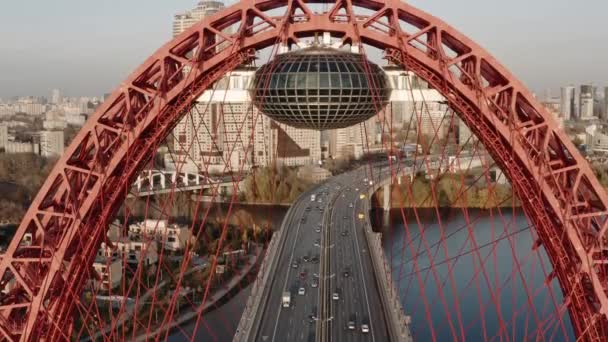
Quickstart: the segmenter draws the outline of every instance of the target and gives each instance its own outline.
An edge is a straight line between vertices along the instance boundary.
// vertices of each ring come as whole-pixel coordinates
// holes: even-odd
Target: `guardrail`
[[[399,294],[392,280],[392,274],[390,266],[387,262],[382,245],[382,234],[373,232],[369,214],[371,210],[370,202],[374,191],[374,187],[368,188],[368,193],[364,201],[365,223],[363,227],[371,257],[376,281],[378,285],[383,308],[389,324],[389,332],[392,341],[407,342],[413,341],[410,328],[410,318],[405,314],[399,298]]]

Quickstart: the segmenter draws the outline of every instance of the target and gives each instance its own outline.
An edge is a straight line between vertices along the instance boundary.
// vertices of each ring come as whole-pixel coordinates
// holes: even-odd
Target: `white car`
[[[332,299],[336,301],[340,299],[339,293],[338,292],[334,292],[332,296]]]
[[[300,287],[298,291],[298,295],[305,295],[305,291],[306,292],[304,287]]]
[[[367,324],[363,324],[362,323],[361,328],[362,333],[366,333],[365,334],[369,333],[370,329],[369,331],[369,326]]]

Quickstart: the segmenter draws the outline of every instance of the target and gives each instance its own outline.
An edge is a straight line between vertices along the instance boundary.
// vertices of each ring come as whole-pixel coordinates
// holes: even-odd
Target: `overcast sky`
[[[49,95],[52,88],[60,88],[66,95],[75,96],[87,95],[98,96],[110,91],[150,54],[171,37],[172,14],[194,7],[196,0],[53,0],[5,1],[0,10],[0,97],[20,95]],[[608,0],[409,0],[412,4],[446,21],[486,48],[536,92],[549,87],[557,90],[562,84],[592,82],[600,86],[608,85]]]

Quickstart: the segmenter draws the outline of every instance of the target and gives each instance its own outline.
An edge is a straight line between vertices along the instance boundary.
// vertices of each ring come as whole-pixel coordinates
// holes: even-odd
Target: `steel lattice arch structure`
[[[444,22],[399,0],[338,0],[327,13],[316,14],[301,0],[242,1],[204,20],[162,47],[133,72],[87,122],[55,167],[33,202],[0,263],[3,285],[12,280],[17,284],[2,300],[0,308],[0,331],[5,340],[65,340],[70,334],[75,307],[88,276],[90,266],[103,240],[110,221],[126,197],[125,191],[149,161],[154,151],[200,94],[225,74],[255,57],[255,52],[269,46],[294,44],[301,38],[327,31],[347,44],[366,44],[383,50],[392,62],[418,75],[439,91],[479,139],[510,180],[539,236],[536,245],[545,249],[554,268],[550,276],[558,278],[576,335],[582,340],[597,341],[608,339],[608,279],[606,237],[608,230],[608,197],[586,162],[549,114],[519,81],[485,50]],[[35,236],[32,246],[21,246],[20,241],[27,232]],[[286,16],[274,17],[268,12],[287,6]],[[240,29],[232,34],[222,33],[226,27],[240,23]],[[355,15],[355,8],[365,8],[370,15]]]

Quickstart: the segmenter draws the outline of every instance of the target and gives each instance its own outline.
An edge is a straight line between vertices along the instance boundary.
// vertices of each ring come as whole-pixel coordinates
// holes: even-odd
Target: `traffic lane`
[[[314,333],[316,322],[312,324],[308,322],[309,316],[315,307],[318,308],[318,288],[311,287],[312,279],[312,275],[319,272],[319,265],[311,262],[303,262],[302,257],[307,254],[314,256],[318,253],[318,247],[314,246],[315,240],[318,238],[315,230],[317,223],[323,218],[319,211],[312,209],[309,211],[305,211],[299,219],[302,224],[301,230],[294,242],[298,248],[295,249],[293,261],[299,258],[301,260],[300,265],[297,269],[293,269],[291,262],[289,266],[294,270],[290,274],[288,281],[290,283],[289,290],[292,294],[293,302],[292,310],[282,313],[280,321],[275,322],[278,326],[278,330],[276,334],[276,340],[281,341],[285,338],[288,340],[307,340],[311,332]],[[305,295],[298,295],[298,289],[303,286],[305,290]],[[307,274],[303,279],[299,274],[303,271]],[[302,217],[306,217],[305,223],[302,223]],[[312,201],[307,204],[312,207]]]
[[[353,226],[357,234],[361,264],[361,272],[366,277],[365,282],[368,291],[369,301],[369,309],[367,319],[371,324],[370,328],[373,328],[372,332],[376,341],[384,341],[388,339],[388,334],[386,318],[382,307],[379,289],[375,277],[374,271],[365,233],[363,228],[364,222],[353,218]],[[354,206],[356,212],[362,212],[361,201],[357,199]]]
[[[332,225],[337,234],[340,238],[335,240],[335,244],[334,248],[335,254],[334,261],[335,259],[335,288],[339,288],[341,293],[340,300],[334,303],[334,323],[332,329],[332,335],[336,341],[342,341],[341,337],[346,327],[348,316],[352,310],[357,300],[356,296],[352,292],[352,284],[348,278],[344,278],[343,272],[350,262],[349,246],[344,241],[349,237],[344,237],[339,233],[345,230],[344,222],[342,220],[341,213],[336,205],[332,221]]]
[[[276,282],[276,287],[285,288],[289,289],[293,280],[293,276],[291,270],[291,265],[292,257],[300,252],[299,247],[301,246],[297,243],[301,236],[301,231],[305,230],[308,224],[300,221],[306,212],[305,209],[308,203],[305,201],[296,204],[297,207],[289,223],[289,234],[286,238],[286,248],[284,248],[279,265],[277,269],[277,275],[273,278]],[[294,318],[300,316],[300,321],[304,314],[299,314],[298,310],[294,310],[293,306],[288,309],[282,307],[282,296],[283,290],[279,291],[274,291],[273,301],[267,306],[271,313],[265,317],[264,328],[261,332],[262,338],[265,337],[273,336],[273,340],[281,340],[288,334],[292,335],[295,330],[297,322]],[[296,225],[297,229],[291,229]],[[295,303],[295,296],[292,296]],[[287,247],[291,244],[291,248]]]
[[[338,214],[336,218],[335,224],[340,227],[342,231],[346,230],[350,233],[343,238],[340,244],[340,251],[343,255],[338,280],[339,285],[343,290],[343,295],[344,301],[341,306],[337,311],[338,320],[336,324],[334,333],[338,341],[345,340],[354,341],[365,340],[366,336],[361,336],[360,329],[360,318],[365,309],[362,288],[363,275],[359,274],[355,263],[356,259],[355,255],[356,251],[352,242],[353,233],[349,227],[351,222],[348,218],[349,214],[352,214],[352,208],[349,208],[345,201],[340,200],[336,205],[336,210]],[[351,330],[347,329],[347,324],[353,314],[356,316],[356,325],[355,330]],[[344,278],[344,271],[349,268],[349,276]]]
[[[288,229],[285,244],[279,257],[279,262],[275,271],[276,273],[271,284],[272,288],[283,288],[287,270],[289,266],[290,255],[294,252],[295,246],[291,243],[298,232],[298,228],[300,224],[300,217],[305,208],[303,204],[297,203],[292,214],[288,219],[287,225]],[[277,319],[277,315],[281,315],[282,305],[282,292],[272,291],[269,296],[269,300],[264,313],[262,326],[258,335],[263,339],[273,336]]]
[[[352,202],[354,206],[355,191],[347,191],[345,197],[336,202],[335,208],[340,214],[338,218],[339,225],[349,232],[348,237],[343,243],[345,254],[345,258],[348,262],[351,272],[350,281],[346,281],[344,287],[350,289],[345,292],[345,299],[347,291],[352,299],[340,316],[344,319],[344,327],[352,314],[356,314],[356,327],[355,331],[348,331],[344,332],[349,340],[360,341],[374,340],[374,337],[361,332],[361,323],[365,320],[369,325],[369,320],[373,311],[368,302],[373,300],[377,297],[377,293],[368,293],[368,297],[366,300],[366,290],[365,286],[371,281],[375,281],[373,274],[369,274],[366,269],[361,267],[360,261],[362,249],[356,238],[355,224],[356,207],[350,208]],[[374,334],[374,329],[372,328],[372,334]],[[336,330],[336,334],[340,333]]]
[[[348,316],[355,314],[355,329],[351,333],[350,341],[363,341],[368,340],[368,336],[364,335],[361,331],[361,324],[363,317],[368,317],[369,315],[365,293],[364,284],[366,277],[365,273],[360,269],[358,257],[359,250],[357,247],[355,232],[353,230],[352,217],[354,214],[351,209],[346,215],[347,219],[344,219],[345,223],[345,227],[349,230],[349,234],[351,237],[348,242],[348,257],[351,262],[351,280],[353,284],[353,296],[355,300],[353,303],[353,308]]]

